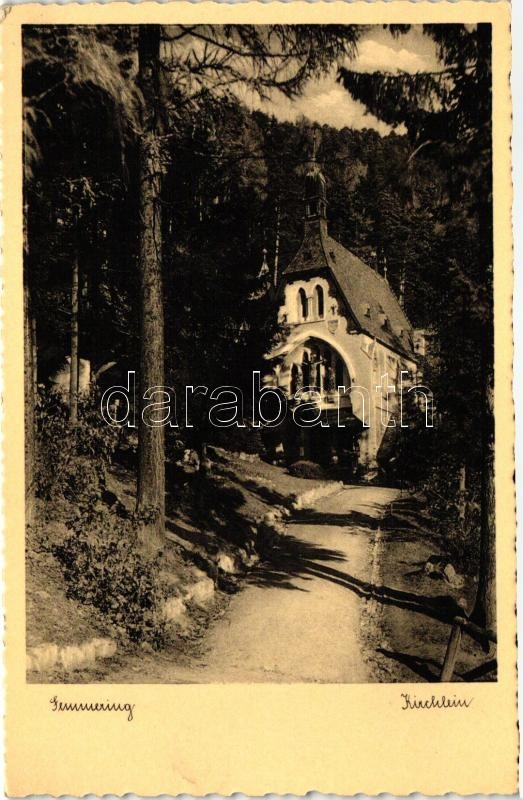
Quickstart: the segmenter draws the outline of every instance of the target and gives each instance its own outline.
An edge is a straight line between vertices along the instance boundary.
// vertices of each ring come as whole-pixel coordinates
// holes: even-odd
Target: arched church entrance
[[[361,422],[353,415],[350,392],[351,380],[349,368],[339,352],[327,342],[317,337],[311,337],[296,347],[288,357],[290,383],[288,390],[291,412],[286,425],[284,447],[286,460],[289,464],[299,460],[309,460],[325,466],[336,466],[353,475],[357,467],[359,451],[359,440],[362,430]],[[316,412],[320,412],[324,425],[319,424],[309,427],[298,423],[304,412],[310,420]],[[346,387],[346,392],[340,391],[339,387]]]

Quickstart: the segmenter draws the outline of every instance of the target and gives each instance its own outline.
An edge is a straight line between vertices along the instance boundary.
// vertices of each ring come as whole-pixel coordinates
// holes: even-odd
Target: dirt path
[[[224,615],[214,623],[204,640],[202,651],[190,665],[175,664],[167,658],[142,660],[130,670],[121,671],[109,680],[151,682],[365,682],[375,680],[365,659],[360,627],[369,622],[369,609],[361,591],[361,585],[372,581],[373,556],[378,538],[379,520],[397,495],[397,490],[374,487],[347,487],[317,503],[313,510],[301,513],[300,518],[290,524],[279,548],[272,554],[270,563],[265,563],[251,574],[244,589],[233,597]]]

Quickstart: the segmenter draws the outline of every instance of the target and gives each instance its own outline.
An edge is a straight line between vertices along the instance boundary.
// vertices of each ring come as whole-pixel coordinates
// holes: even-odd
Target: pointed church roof
[[[323,271],[328,272],[337,286],[342,297],[357,325],[363,331],[395,350],[414,359],[414,350],[412,336],[412,327],[387,281],[367,264],[328,235],[325,219],[306,220],[304,236],[300,248],[283,273],[284,278]]]
[[[305,177],[305,225],[304,236],[300,248],[283,273],[284,279],[292,275],[314,273],[325,270],[332,277],[357,326],[363,331],[395,350],[413,358],[414,348],[412,336],[412,327],[386,279],[327,234],[327,199],[325,179],[316,158],[318,140],[315,134],[312,155]]]

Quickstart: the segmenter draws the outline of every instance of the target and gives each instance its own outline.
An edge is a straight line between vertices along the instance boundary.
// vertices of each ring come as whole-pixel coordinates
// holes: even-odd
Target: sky
[[[349,127],[354,129],[373,128],[383,136],[390,132],[390,127],[372,115],[368,114],[362,104],[352,99],[346,90],[336,82],[336,67],[328,76],[309,82],[301,97],[291,101],[278,93],[268,102],[261,103],[253,100],[253,107],[259,108],[283,121],[293,121],[302,116],[320,124],[327,124],[337,128]],[[423,35],[421,26],[413,26],[407,34],[394,38],[389,31],[380,26],[372,26],[359,43],[357,59],[345,63],[352,69],[368,72],[377,71],[395,72],[399,71],[414,72],[441,69],[441,64],[437,56],[433,40]],[[402,133],[401,129],[397,128],[397,132]]]

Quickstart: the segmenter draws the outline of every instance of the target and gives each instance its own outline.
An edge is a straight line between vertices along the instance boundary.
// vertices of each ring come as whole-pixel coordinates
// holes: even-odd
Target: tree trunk
[[[78,256],[76,255],[73,262],[72,282],[71,291],[71,316],[70,367],[69,411],[69,418],[70,424],[73,428],[77,423],[78,413],[79,362],[78,354],[79,332],[79,267]]]
[[[208,472],[208,453],[207,449],[208,439],[208,418],[209,404],[204,400],[200,423],[199,439],[198,448],[199,464],[198,471],[201,476],[206,476]]]
[[[199,452],[199,473],[202,475],[206,475],[208,470],[207,467],[208,462],[207,447],[207,441],[202,441],[200,445]]]
[[[26,525],[32,525],[35,517],[35,485],[36,463],[35,409],[34,402],[34,375],[32,337],[31,308],[29,288],[24,280],[24,293],[23,297],[24,305],[24,383],[25,405],[24,411],[25,451],[25,499]]]
[[[467,507],[466,500],[466,466],[462,465],[460,468],[459,473],[459,519],[462,525],[464,525],[466,520],[466,511]]]
[[[36,318],[33,314],[31,317],[31,339],[33,375],[33,386],[34,404],[36,405],[38,398],[38,364],[37,341]]]
[[[280,242],[280,204],[279,199],[276,206],[276,226],[275,245],[274,260],[273,279],[273,283],[274,287],[277,287],[278,281],[279,256]]]
[[[406,273],[405,266],[403,263],[400,273],[399,296],[398,295],[399,305],[404,309],[405,301],[405,295]]]
[[[486,323],[490,327],[485,337],[485,343],[482,349],[482,409],[481,430],[483,459],[481,481],[481,510],[480,555],[478,590],[475,604],[470,620],[490,631],[496,632],[496,587],[495,583],[496,563],[495,489],[494,480],[494,393],[492,359],[493,348],[491,329],[491,320]]]
[[[34,413],[33,412],[34,422],[35,450],[38,434],[38,426],[36,409],[38,405],[38,360],[37,337],[37,327],[36,318],[32,310],[31,312],[31,360],[32,358],[33,393],[32,397]]]
[[[140,170],[140,255],[141,325],[141,348],[140,365],[141,397],[151,387],[164,385],[164,318],[162,276],[162,240],[160,203],[162,172],[160,156],[159,82],[160,25],[144,25],[139,27],[139,80],[144,99],[144,118],[139,150]],[[165,518],[165,473],[164,428],[147,425],[140,412],[139,426],[137,509],[146,517],[141,532],[144,544],[153,549],[163,543]],[[146,403],[142,399],[140,405],[141,413]]]

